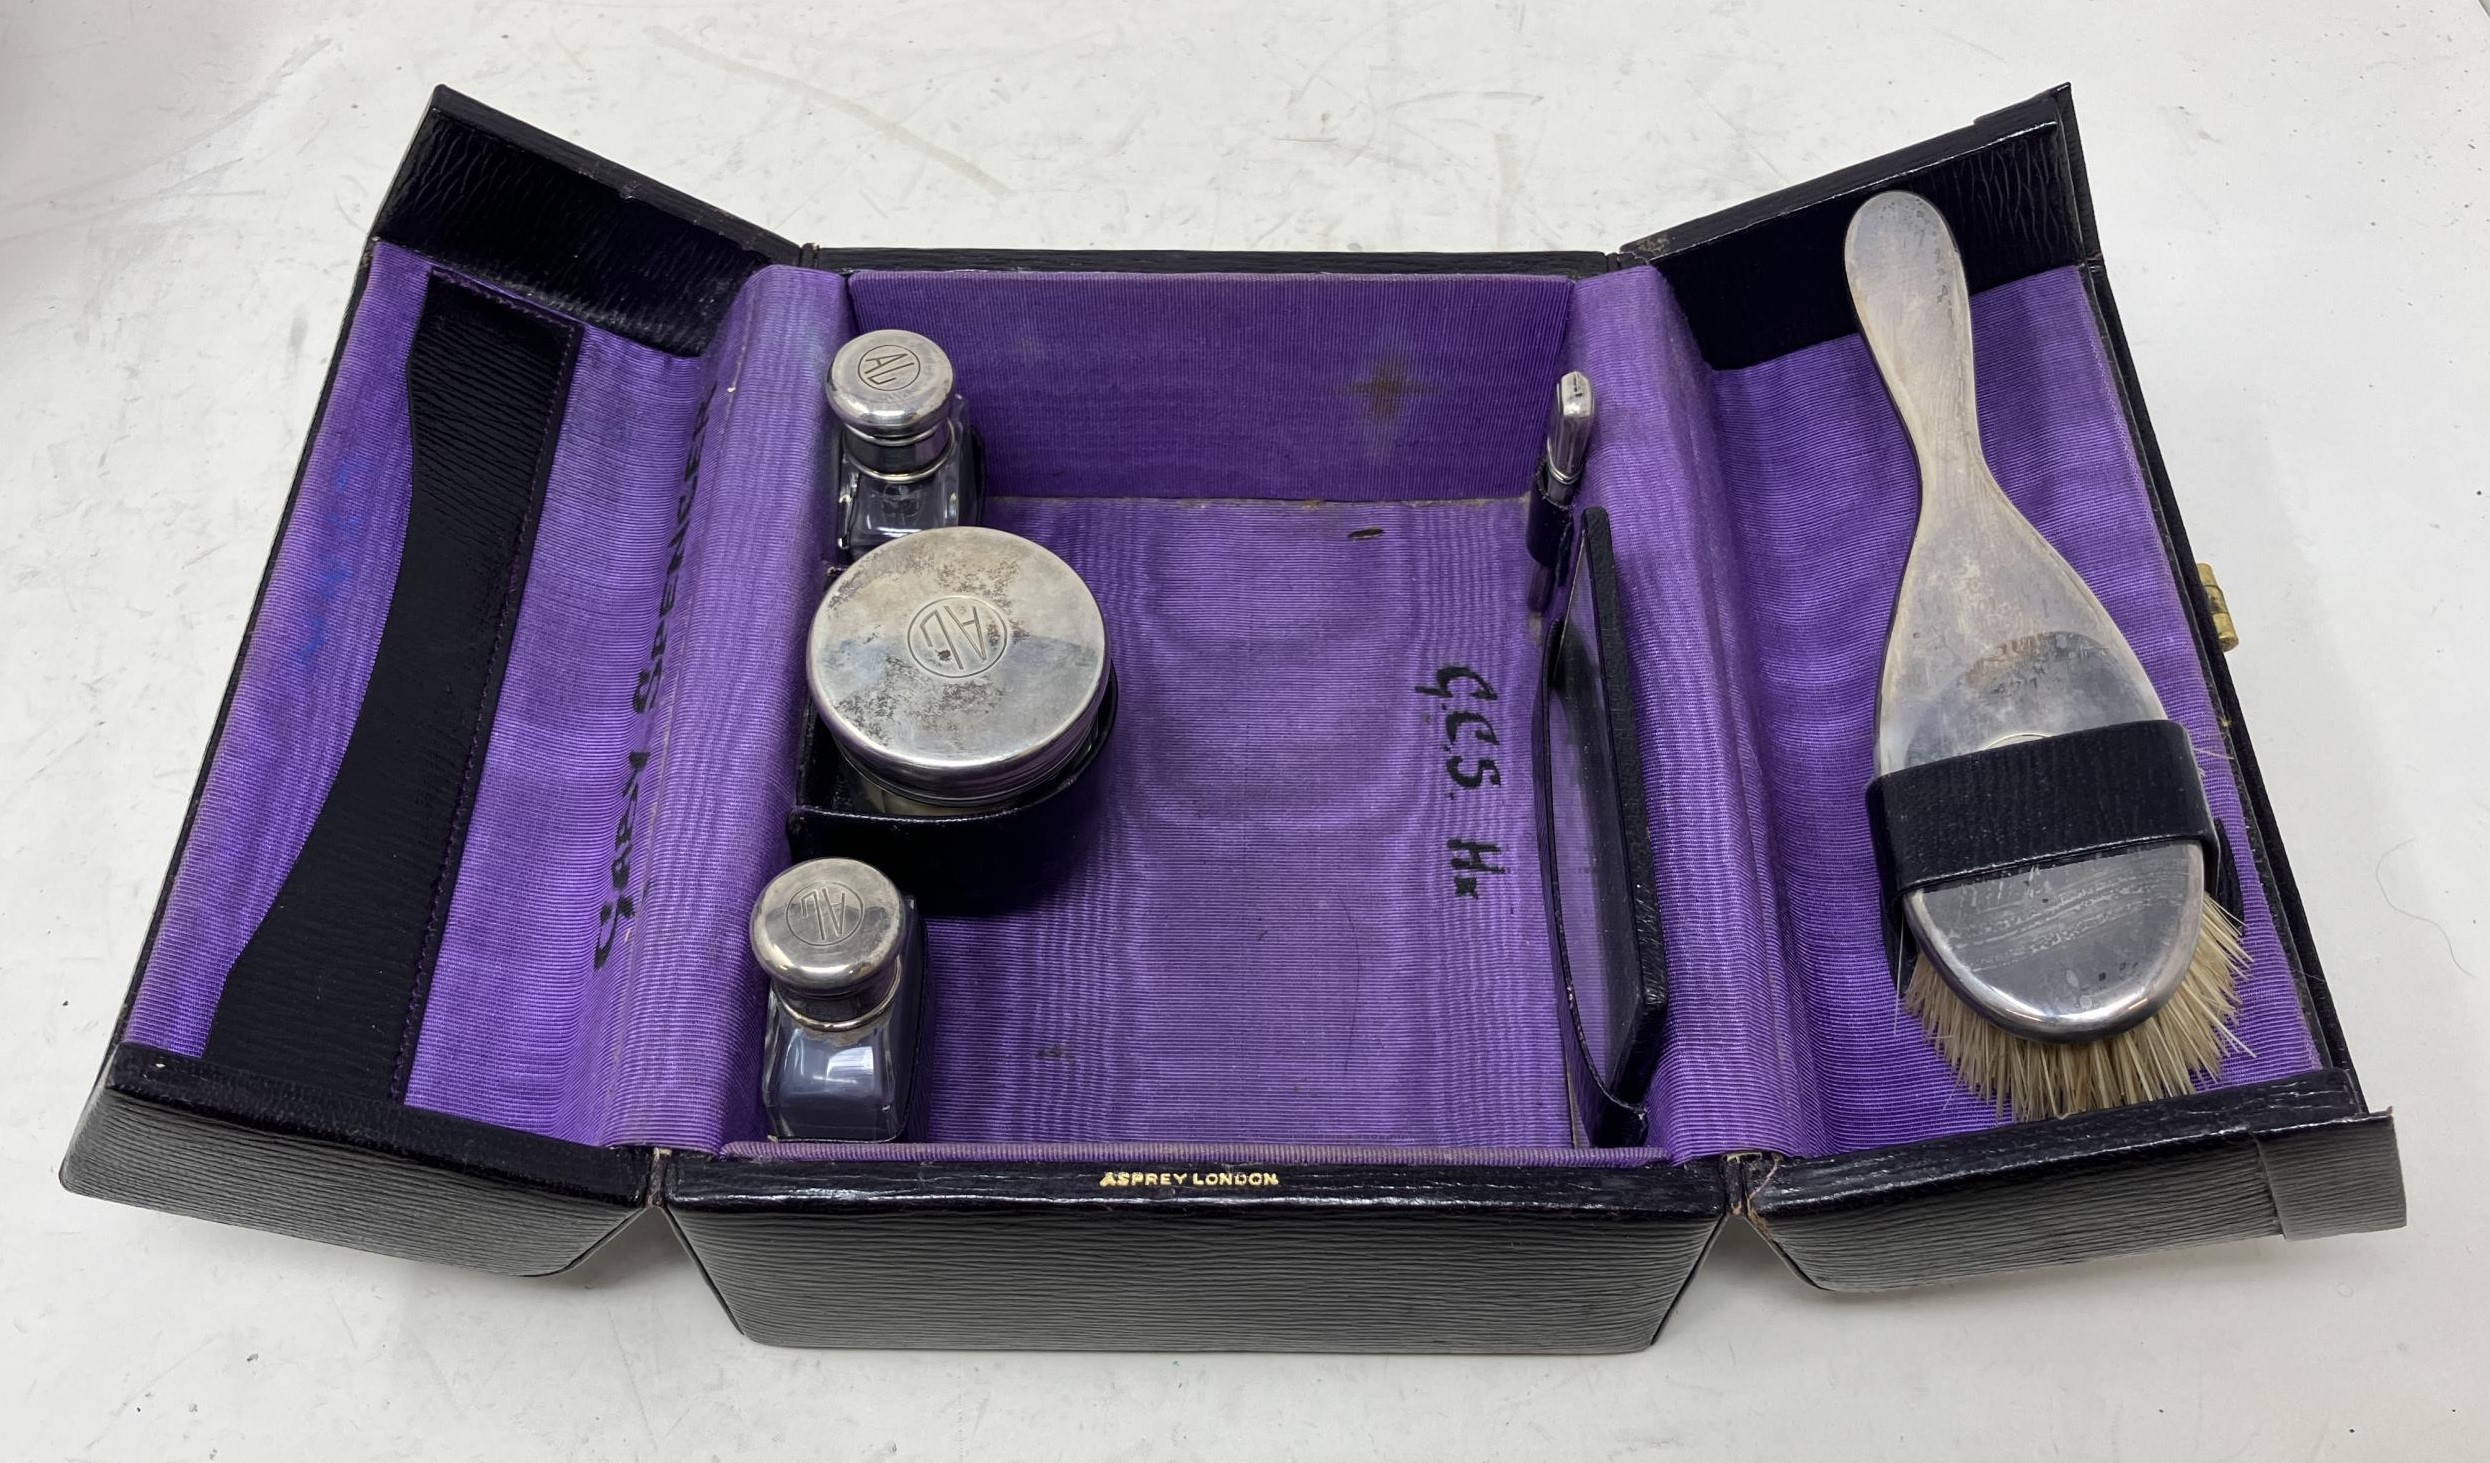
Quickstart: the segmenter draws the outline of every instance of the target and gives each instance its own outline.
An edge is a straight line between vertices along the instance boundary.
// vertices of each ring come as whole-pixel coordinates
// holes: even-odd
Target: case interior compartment
[[[1855,336],[1727,370],[1705,365],[1659,270],[1570,277],[839,273],[773,265],[752,275],[705,354],[686,357],[587,328],[461,865],[416,1031],[407,1105],[579,1143],[776,1157],[901,1158],[1386,1151],[1404,1163],[1500,1164],[1515,1150],[1566,1154],[1560,999],[1548,970],[1526,748],[1537,647],[1523,604],[1522,504],[1548,389],[1567,364],[1591,370],[1604,407],[1587,496],[1613,515],[1635,648],[1673,998],[1651,1150],[1572,1151],[1590,1165],[1762,1150],[1816,1157],[1995,1126],[1998,1115],[1959,1089],[1895,1000],[1881,950],[1863,808],[1877,660],[1915,501],[1907,447]],[[798,653],[818,582],[811,517],[823,463],[822,370],[849,332],[890,324],[925,330],[951,350],[987,444],[994,519],[1064,553],[1104,604],[1125,699],[1090,863],[1036,908],[935,926],[924,1143],[828,1148],[757,1142],[758,978],[743,947],[743,913],[783,853],[802,717]],[[228,968],[302,844],[368,677],[406,493],[402,362],[430,261],[378,244],[192,833],[129,1019],[128,1041],[196,1056]],[[2096,587],[2208,759],[2208,789],[2236,842],[2242,814],[2198,653],[2083,282],[2064,267],[1987,289],[1975,301],[1988,446],[2003,484]],[[2250,971],[2234,1087],[2319,1065],[2294,973],[2249,867]],[[1456,665],[1497,689],[1498,781],[1460,786],[1492,752],[1419,691]]]

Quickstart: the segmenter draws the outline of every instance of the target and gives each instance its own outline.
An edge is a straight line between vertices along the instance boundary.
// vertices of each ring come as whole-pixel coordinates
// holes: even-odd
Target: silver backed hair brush
[[[2086,584],[2005,497],[1983,458],[1974,385],[1968,287],[1950,230],[1934,206],[1912,193],[1885,192],[1859,207],[1845,237],[1845,266],[1861,327],[1916,452],[1922,493],[1917,527],[1898,597],[1879,690],[1875,767],[1879,776],[2004,744],[2164,717],[2162,706],[2136,655]],[[2217,1075],[2237,1009],[2236,975],[2246,961],[2237,924],[2207,893],[2206,849],[2198,842],[2170,841],[1910,890],[1901,907],[1920,952],[1905,998],[1967,1086],[2026,1119],[2186,1094],[2199,1074]]]

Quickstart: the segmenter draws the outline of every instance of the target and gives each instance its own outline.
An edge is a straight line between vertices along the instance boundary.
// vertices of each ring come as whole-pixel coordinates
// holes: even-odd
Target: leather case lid
[[[128,1002],[61,1175],[73,1191],[398,1254],[520,1274],[564,1268],[644,1207],[652,1176],[647,1150],[591,1148],[407,1107],[393,1099],[404,1087],[387,1054],[357,1058],[355,1093],[287,1079],[288,1060],[216,1061],[267,1045],[259,1038],[319,1020],[335,1003],[245,981],[270,1019],[233,1022],[203,1060],[126,1041]],[[419,250],[473,277],[670,353],[702,350],[745,278],[766,264],[793,262],[794,245],[443,89],[435,94],[374,226],[373,237]],[[210,742],[208,761],[223,737],[242,663],[239,658]],[[204,766],[173,862],[178,869],[205,786]],[[345,353],[343,329],[322,396],[324,411]],[[161,901],[138,964],[145,969],[165,913]],[[309,459],[309,441],[285,511],[290,523]],[[346,319],[354,320],[364,292],[360,277]],[[523,548],[525,524],[505,529]],[[358,1012],[329,1013],[351,1027]],[[371,990],[347,992],[368,1007]]]
[[[2294,963],[2330,1066],[2353,1075],[2290,868],[2281,847],[2245,720],[2215,637],[2212,616],[2151,424],[2103,266],[2069,88],[2062,86],[1957,131],[1628,244],[1621,254],[1659,267],[1684,304],[1706,357],[1716,364],[1749,363],[1855,330],[1840,267],[1841,236],[1856,205],[1873,192],[1905,186],[1946,208],[1974,291],[2044,269],[2074,264],[2081,269],[2117,373],[2121,398],[2168,546],[2170,569],[2195,620],[2200,661],[2219,704],[2248,803],[2254,857],[2279,910]]]
[[[2036,1265],[2266,1235],[2300,1238],[2397,1227],[2404,1221],[2404,1193],[2390,1115],[2365,1111],[2342,1071],[2321,1071],[2302,1078],[1826,1160],[1749,1159],[1742,1164],[1740,1209],[1804,1279],[1828,1290],[1878,1290]]]
[[[706,347],[745,278],[764,265],[796,262],[795,244],[480,104],[444,86],[434,97],[376,219],[372,237],[405,247],[633,340],[681,355]]]
[[[1831,1288],[1884,1288],[2001,1269],[2226,1238],[2394,1227],[2403,1221],[2403,1190],[2390,1115],[2367,1110],[2328,992],[2202,588],[2103,268],[2069,91],[2064,86],[1939,138],[1635,242],[1621,252],[1662,269],[1682,303],[1707,360],[1722,368],[1750,364],[1855,330],[1840,266],[1841,237],[1857,204],[1874,191],[1905,186],[1936,201],[1954,226],[1974,291],[2068,264],[2082,271],[2169,550],[2170,569],[2194,618],[2200,658],[2220,709],[2245,798],[2250,848],[2283,927],[2284,941],[2327,1067],[2300,1078],[2068,1119],[1819,1160],[1742,1159],[1740,1208],[1804,1278]]]
[[[646,1203],[651,1167],[646,1152],[593,1149],[380,1102],[224,1072],[195,1059],[128,1044],[114,1047],[60,1174],[72,1192],[405,1257],[525,1276],[565,1269],[635,1216]]]
[[[1841,261],[1841,241],[1857,204],[1875,192],[1904,185],[1936,203],[1954,229],[1974,293],[2051,268],[2098,259],[2089,202],[2074,134],[2071,94],[2064,86],[1981,119],[1973,125],[1629,243],[1619,251],[1625,260],[1657,263],[1668,278],[1709,363],[1722,370],[1749,365],[1856,331]]]

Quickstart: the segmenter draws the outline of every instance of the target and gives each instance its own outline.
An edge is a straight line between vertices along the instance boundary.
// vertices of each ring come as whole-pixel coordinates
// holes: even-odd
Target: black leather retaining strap
[[[2191,839],[2205,844],[2208,871],[2219,867],[2221,840],[2206,799],[2192,741],[2184,727],[2170,720],[2135,722],[2009,744],[1901,770],[1876,779],[1868,788],[1868,811],[1889,898],[1932,885],[2055,863],[2151,843]]]
[[[578,328],[436,277],[429,286],[406,371],[412,442],[412,490],[401,560],[367,688],[330,791],[274,902],[230,971],[206,1041],[204,1057],[217,1065],[366,1097],[400,1098],[482,765],[575,360]]]
[[[1571,522],[1570,509],[1549,496],[1543,481],[1530,494],[1526,523],[1526,547],[1537,563],[1553,572],[1559,568],[1563,553],[1569,547],[1568,532]]]

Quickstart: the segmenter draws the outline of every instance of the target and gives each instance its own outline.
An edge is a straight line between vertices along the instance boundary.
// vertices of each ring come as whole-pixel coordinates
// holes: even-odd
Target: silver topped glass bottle
[[[982,512],[979,456],[948,356],[932,340],[910,331],[883,328],[850,338],[835,354],[826,383],[827,397],[838,423],[837,502],[827,524],[832,540],[823,546],[829,563],[841,567],[884,543],[924,529],[976,522]]]
[[[762,1095],[772,1134],[781,1139],[877,1142],[905,1137],[911,1113],[924,955],[923,926],[913,902],[877,869],[851,859],[825,858],[797,864],[767,885],[751,916],[750,941],[756,959],[771,980]]]

